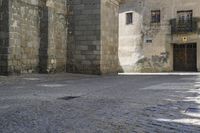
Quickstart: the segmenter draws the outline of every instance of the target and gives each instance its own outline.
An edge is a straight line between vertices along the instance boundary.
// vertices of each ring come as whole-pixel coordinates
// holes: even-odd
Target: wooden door
[[[197,71],[197,63],[196,63],[197,61],[196,44],[175,44],[174,47],[174,71]]]

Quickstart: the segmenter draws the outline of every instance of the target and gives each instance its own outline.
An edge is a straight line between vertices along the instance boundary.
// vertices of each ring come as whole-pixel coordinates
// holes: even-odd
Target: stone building
[[[200,63],[199,28],[199,17],[200,11],[198,8],[199,2],[195,0],[169,0],[165,1],[161,0],[0,0],[0,74],[27,73],[43,73],[66,72],[93,74],[102,74],[124,72],[180,71],[200,71]]]
[[[119,16],[119,57],[121,68],[126,72],[154,72],[177,71],[200,71],[200,20],[200,12],[199,8],[200,6],[200,1],[196,0],[126,0],[126,2],[120,5]]]
[[[119,0],[0,0],[0,74],[25,73],[29,73],[40,72],[44,73],[59,72],[74,72],[79,73],[100,74],[117,72],[119,67],[118,60],[118,18]],[[112,24],[108,21],[111,20]]]
[[[43,72],[65,71],[66,67],[66,51],[67,37],[66,12],[66,1],[64,0],[49,1],[43,0],[0,0],[0,38],[0,74],[24,73]]]
[[[70,14],[68,18],[69,22],[68,31],[68,52],[67,70],[71,72],[87,73],[98,74],[115,73],[119,71],[118,46],[118,20],[119,0],[71,0],[69,4],[70,8]]]

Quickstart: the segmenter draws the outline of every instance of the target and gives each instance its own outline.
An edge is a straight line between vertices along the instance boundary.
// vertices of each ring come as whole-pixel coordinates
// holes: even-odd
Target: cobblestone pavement
[[[0,77],[0,133],[200,133],[200,76],[98,76],[70,74],[42,75],[39,75],[29,75],[5,77]]]

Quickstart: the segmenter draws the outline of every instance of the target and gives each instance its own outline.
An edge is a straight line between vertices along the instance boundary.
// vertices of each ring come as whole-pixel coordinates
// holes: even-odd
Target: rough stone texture
[[[66,67],[66,42],[67,38],[66,2],[65,0],[54,1],[50,0],[45,1],[39,0],[11,0],[9,1],[3,1],[4,8],[1,8],[1,14],[3,14],[4,19],[1,28],[1,40],[2,44],[0,48],[2,49],[0,53],[1,57],[1,73],[31,73],[40,71],[41,72],[46,72],[65,71]],[[8,35],[5,34],[7,30]]]
[[[8,6],[9,2],[6,0],[2,0],[0,4],[0,74],[6,74],[8,69],[8,52],[9,36],[9,29],[8,31],[9,23],[9,10]]]
[[[119,3],[117,0],[102,0],[101,5],[101,64],[101,72],[102,74],[111,73],[115,73],[119,71],[119,67],[118,50],[118,27],[119,27],[118,23],[118,19]]]
[[[199,102],[200,96],[200,80],[199,76],[125,76],[94,76],[71,74],[39,75],[35,74],[27,74],[27,75],[4,77],[0,77],[0,132],[3,133],[198,133],[200,130],[200,100]],[[66,100],[68,96],[78,97]]]
[[[119,54],[120,64],[123,71],[128,72],[146,72],[173,71],[173,44],[177,44],[185,43],[180,40],[182,36],[188,36],[189,39],[186,43],[197,42],[197,67],[199,72],[200,63],[199,59],[200,57],[199,52],[200,48],[199,41],[200,40],[198,31],[197,33],[176,35],[171,34],[171,29],[170,20],[177,18],[177,11],[184,10],[193,10],[193,18],[199,18],[199,6],[199,1],[193,0],[188,1],[186,0],[169,0],[165,1],[159,0],[126,0],[125,4],[124,2],[120,7],[119,22],[120,26],[119,27]],[[153,24],[149,21],[151,21],[151,10],[161,10],[161,20],[160,24]],[[127,26],[125,21],[126,17],[125,14],[129,12],[133,12],[133,24]],[[150,40],[148,39],[152,40],[152,43],[146,43],[146,40]]]
[[[70,8],[69,24],[68,39],[68,54],[67,59],[68,57],[67,67],[69,72],[88,73],[96,74],[100,74],[100,45],[101,41],[100,34],[100,5],[101,1],[99,0],[74,0],[76,1],[71,1],[69,2]]]
[[[89,0],[85,1],[79,0],[71,1],[70,6],[69,26],[68,45],[68,63],[67,67],[69,72],[89,73],[96,74],[113,73],[118,71],[118,50],[117,52],[118,46],[118,9],[119,3],[115,0]],[[111,24],[112,21],[112,26]]]
[[[184,43],[189,43],[193,42],[197,43],[197,68],[200,72],[200,33],[198,27],[198,32],[189,34],[171,34],[171,25],[170,21],[176,18],[178,10],[193,10],[193,17],[199,19],[199,2],[195,0],[188,1],[184,0],[170,0],[166,1],[158,0],[55,0],[1,0],[0,19],[0,74],[19,73],[27,73],[40,72],[44,73],[63,72],[67,71],[70,72],[94,74],[98,74],[115,73],[120,71],[129,72],[144,72],[173,71],[173,44],[178,44],[183,43],[181,39],[184,35],[188,37],[188,41]],[[151,10],[159,10],[161,11],[161,24],[151,24]],[[133,12],[133,24],[125,25],[125,15],[129,12]],[[152,40],[152,43],[146,43],[147,40]],[[200,25],[200,20],[197,24]]]
[[[31,3],[31,1],[11,0],[9,2],[9,41],[10,39],[9,46],[8,73],[31,73],[35,71],[37,71],[38,59],[39,39],[39,31],[38,10],[38,6],[33,3]]]
[[[50,0],[46,2],[46,4],[41,5],[40,10],[40,22],[41,20],[40,27],[41,40],[40,43],[40,72],[48,72],[46,73],[53,72],[64,72],[66,68],[66,61],[67,61],[66,57],[66,53],[67,47],[66,48],[67,42],[67,29],[66,8],[66,2],[65,0],[53,1]]]
[[[6,6],[8,10],[7,20],[9,24],[7,29],[9,34],[7,42],[1,42],[6,43],[6,47],[1,47],[4,51],[1,55],[5,63],[1,63],[1,72],[5,71],[5,73],[27,73],[40,72],[45,73],[58,72],[62,72],[66,71],[71,72],[98,74],[118,72],[118,13],[119,1],[115,0],[87,0],[85,1],[81,0],[69,1],[61,0],[57,1],[51,0],[10,0]],[[2,8],[2,13],[6,11],[6,8]],[[112,20],[113,25],[109,25]],[[67,35],[67,27],[69,29]],[[105,16],[104,14],[110,14]]]

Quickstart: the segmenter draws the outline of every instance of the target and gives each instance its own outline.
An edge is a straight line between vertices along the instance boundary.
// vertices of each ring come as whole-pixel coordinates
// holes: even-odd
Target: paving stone
[[[76,132],[83,133],[93,132],[114,133],[118,132],[137,133],[195,133],[200,131],[199,111],[195,111],[195,115],[191,115],[190,112],[184,112],[188,109],[192,110],[199,107],[199,103],[194,102],[200,97],[196,95],[197,92],[195,88],[196,81],[199,80],[196,76],[116,76],[99,76],[68,74],[42,75],[34,74],[30,75],[30,74],[18,76],[0,77],[0,133],[19,133],[23,132],[36,133],[40,132],[45,133],[64,133],[68,132],[72,133]],[[168,87],[165,85],[171,83]],[[63,98],[67,100],[61,100],[60,98]],[[172,97],[172,95],[176,95],[176,97]],[[183,80],[187,78],[190,80]],[[172,87],[175,89],[170,89]]]

